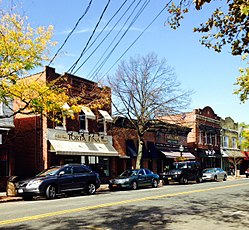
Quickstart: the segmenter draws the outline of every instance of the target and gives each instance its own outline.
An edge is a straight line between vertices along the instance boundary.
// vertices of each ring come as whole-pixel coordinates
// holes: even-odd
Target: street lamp
[[[181,144],[179,148],[180,154],[181,158],[182,157],[182,153],[184,150],[184,148]]]

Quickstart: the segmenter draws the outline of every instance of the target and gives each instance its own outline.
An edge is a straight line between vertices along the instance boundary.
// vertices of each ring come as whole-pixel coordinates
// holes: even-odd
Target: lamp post
[[[184,148],[181,144],[179,148],[180,154],[181,158],[182,157],[182,153],[184,150]]]

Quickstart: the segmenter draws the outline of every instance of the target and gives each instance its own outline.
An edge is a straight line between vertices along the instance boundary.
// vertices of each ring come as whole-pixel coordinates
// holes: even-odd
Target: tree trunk
[[[143,142],[139,136],[139,140],[138,143],[139,143],[138,147],[138,151],[136,163],[136,169],[140,169],[141,165],[142,154],[143,146]]]

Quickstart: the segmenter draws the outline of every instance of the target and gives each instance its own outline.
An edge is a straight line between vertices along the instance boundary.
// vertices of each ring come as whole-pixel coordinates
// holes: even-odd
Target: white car
[[[205,181],[209,180],[210,181],[223,181],[221,180],[226,181],[227,179],[227,172],[220,168],[208,168],[203,170],[203,175],[202,179]]]

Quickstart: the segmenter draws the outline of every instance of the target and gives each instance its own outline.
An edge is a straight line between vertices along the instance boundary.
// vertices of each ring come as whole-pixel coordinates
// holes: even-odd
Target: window
[[[5,160],[1,161],[0,162],[0,176],[8,176],[8,173],[7,168],[8,170],[7,165],[7,161],[3,161]]]
[[[55,117],[56,127],[54,128],[59,129],[64,129],[65,131],[66,127],[66,117],[62,116],[62,114],[57,114]]]
[[[82,166],[75,166],[73,169],[73,174],[78,174],[87,173],[91,171],[86,168]]]
[[[232,148],[237,148],[237,139],[233,137],[232,140]]]
[[[3,116],[4,115],[3,106],[3,102],[0,102],[0,116]]]
[[[82,111],[79,115],[79,127],[80,125],[79,129],[82,130],[86,130],[86,118],[84,113]]]
[[[203,144],[203,139],[202,141],[203,133],[202,131],[199,131],[199,144]]]
[[[208,142],[208,137],[206,131],[205,133],[205,144],[209,143]]]
[[[146,174],[149,175],[153,173],[149,170],[147,169],[146,169],[145,170]]]
[[[214,139],[214,143],[216,147],[218,144],[217,134],[215,134]]]
[[[223,136],[223,147],[228,148],[229,146],[229,141],[228,136]]]
[[[139,170],[138,175],[145,175],[144,170]]]

